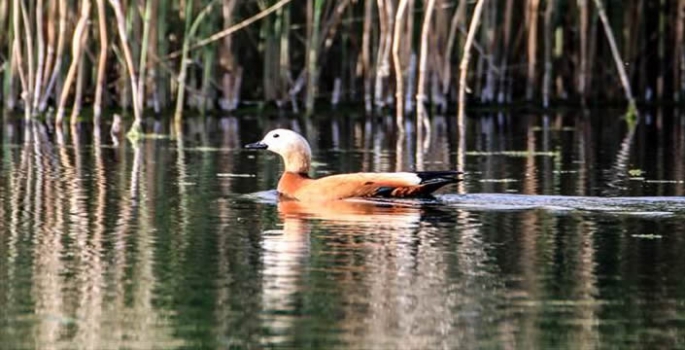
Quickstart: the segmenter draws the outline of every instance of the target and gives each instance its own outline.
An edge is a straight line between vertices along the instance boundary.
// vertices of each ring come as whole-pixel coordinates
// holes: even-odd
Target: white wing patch
[[[372,180],[394,180],[404,182],[408,185],[417,185],[421,183],[421,178],[417,174],[408,172],[395,172],[391,173],[369,173],[363,174],[365,173],[359,174],[362,175],[367,176]]]

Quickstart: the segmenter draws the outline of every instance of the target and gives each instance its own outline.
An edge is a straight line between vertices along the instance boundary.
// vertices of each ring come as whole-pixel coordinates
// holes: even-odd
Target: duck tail
[[[420,184],[426,186],[438,184],[441,186],[451,183],[455,183],[459,182],[464,179],[459,176],[463,175],[463,172],[457,171],[424,171],[420,172],[416,172],[417,175],[421,180]]]

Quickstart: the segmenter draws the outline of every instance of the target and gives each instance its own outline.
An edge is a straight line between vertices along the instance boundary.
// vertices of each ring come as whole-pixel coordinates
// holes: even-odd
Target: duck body
[[[445,171],[441,172],[419,172],[415,173],[409,172],[385,173],[356,173],[332,175],[317,179],[313,179],[304,174],[285,172],[280,179],[277,189],[280,195],[286,198],[304,201],[320,201],[337,200],[349,198],[380,197],[394,197],[399,198],[422,197],[430,196],[432,192],[445,185],[458,182],[458,172]]]
[[[449,184],[461,181],[459,177],[461,172],[451,171],[405,172],[381,173],[368,172],[332,175],[316,179],[311,178],[308,174],[311,162],[311,150],[306,140],[300,135],[291,130],[283,129],[276,129],[268,133],[262,141],[246,145],[248,149],[266,149],[281,155],[285,164],[285,171],[279,181],[277,190],[283,198],[309,202],[338,200],[350,198],[377,197],[394,197],[399,198],[426,197],[439,188]]]

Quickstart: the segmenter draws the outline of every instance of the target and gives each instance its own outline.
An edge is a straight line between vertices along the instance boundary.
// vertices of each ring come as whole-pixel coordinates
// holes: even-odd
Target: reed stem
[[[311,32],[309,38],[307,53],[307,86],[305,106],[306,115],[312,115],[314,111],[314,105],[318,90],[318,58],[320,45],[319,44],[321,18],[321,14],[324,0],[313,0],[313,10],[311,22],[312,23]]]
[[[395,18],[394,28],[393,32],[392,51],[393,60],[395,71],[395,78],[396,82],[395,87],[395,95],[396,125],[399,132],[404,134],[404,116],[405,112],[404,107],[404,73],[400,56],[401,31],[404,23],[404,16],[408,0],[400,0]]]
[[[65,112],[65,108],[71,85],[72,85],[77,73],[79,64],[82,58],[82,52],[86,27],[90,14],[90,10],[91,4],[90,0],[84,0],[81,5],[81,12],[79,20],[76,27],[72,41],[72,56],[73,58],[68,71],[60,98],[55,121],[57,127],[61,127]]]
[[[37,55],[36,74],[35,81],[33,85],[34,89],[33,91],[32,106],[33,111],[37,110],[40,97],[43,77],[43,72],[45,61],[45,48],[43,11],[44,5],[43,0],[38,0],[35,10],[36,29],[37,49]]]
[[[30,106],[28,98],[29,98],[29,89],[25,70],[20,38],[22,34],[20,25],[21,23],[20,4],[19,0],[14,0],[13,5],[13,31],[14,37],[12,46],[13,50],[14,64],[19,74],[21,86],[21,97],[24,102],[25,106]],[[30,120],[30,108],[26,107],[25,110],[25,118]]]
[[[423,140],[424,129],[427,130],[425,126],[428,122],[428,114],[426,108],[427,96],[425,91],[426,87],[426,80],[429,43],[429,35],[430,25],[434,10],[435,4],[435,0],[428,0],[424,17],[421,33],[421,44],[418,67],[418,77],[416,101],[417,101],[417,115],[416,126],[417,140]],[[420,158],[418,153],[421,153],[421,159],[423,151],[422,146],[423,145],[417,144],[417,159]]]
[[[485,0],[478,0],[475,6],[472,16],[465,44],[464,43],[463,53],[460,65],[459,92],[458,99],[458,125],[460,136],[460,140],[464,135],[464,113],[466,101],[465,96],[467,88],[466,84],[466,80],[470,58],[470,50],[473,45],[476,32],[479,24],[483,6]]]
[[[47,102],[53,91],[61,69],[65,40],[67,9],[67,0],[59,0],[59,16],[58,31],[57,48],[55,54],[55,59],[47,86],[43,94],[39,104],[38,112],[44,112],[47,107]],[[46,69],[50,67],[47,65]]]
[[[133,101],[134,116],[135,118],[130,131],[136,132],[140,132],[142,121],[142,105],[137,97],[139,96],[135,69],[126,31],[125,24],[126,23],[121,4],[119,0],[108,0],[115,13],[117,21],[117,28],[126,65],[129,76],[129,80],[131,87],[131,93]]]
[[[208,15],[210,12],[214,3],[209,3],[198,15],[193,22],[191,22],[192,10],[192,2],[189,1],[186,5],[185,11],[186,19],[187,34],[183,43],[183,46],[180,72],[178,78],[178,87],[176,105],[174,116],[175,123],[179,127],[182,120],[183,113],[184,97],[186,85],[186,77],[188,62],[189,61],[188,57],[190,49],[190,42],[195,36],[197,30],[204,17]]]
[[[625,91],[625,96],[629,103],[628,111],[631,115],[633,110],[637,115],[636,103],[624,65],[617,46],[615,40],[614,36],[601,0],[593,0],[597,8],[599,16],[604,28],[605,34],[609,43],[612,55],[622,84]]]
[[[98,62],[96,83],[95,86],[95,95],[93,109],[94,107],[94,119],[93,121],[94,125],[99,126],[101,118],[104,88],[105,82],[105,72],[107,60],[108,48],[108,38],[106,21],[105,0],[96,0],[96,2],[98,17],[100,48]]]
[[[144,107],[145,101],[145,83],[147,75],[147,57],[149,44],[150,28],[150,18],[152,7],[152,0],[147,0],[143,16],[143,35],[141,45],[138,80],[138,92],[137,90],[139,104],[141,109]]]
[[[627,101],[633,107],[638,96],[645,102],[685,102],[685,0],[613,2],[608,13],[602,0],[538,0],[486,2],[482,8],[478,28],[482,28],[468,45],[480,54],[470,72],[461,68],[468,34],[465,20],[467,9],[474,9],[479,1],[434,0],[432,16],[426,14],[430,0],[309,0],[305,1],[273,0],[244,1],[232,0],[89,0],[98,17],[92,28],[81,23],[86,2],[70,0],[0,0],[0,73],[2,82],[1,101],[7,110],[22,109],[26,119],[54,107],[61,121],[68,103],[82,101],[84,109],[92,105],[95,124],[99,123],[106,107],[133,108],[134,128],[140,127],[145,106],[152,106],[157,114],[173,103],[175,112],[189,105],[208,112],[217,105],[226,110],[235,110],[241,101],[274,101],[276,108],[297,111],[302,103],[310,115],[324,91],[333,91],[327,99],[332,107],[344,101],[362,102],[367,113],[393,107],[394,124],[400,129],[409,114],[433,106],[443,111],[463,102],[466,86],[474,87],[472,96],[482,104],[533,101],[549,108],[557,101],[582,104]],[[204,15],[204,22],[191,34],[191,26],[208,3],[221,4],[223,11]],[[617,68],[621,85],[600,78]],[[417,105],[418,86],[423,84],[424,106]],[[420,56],[422,45],[427,49],[425,64]],[[596,33],[603,28],[607,37],[606,43]],[[428,27],[428,37],[418,37]]]

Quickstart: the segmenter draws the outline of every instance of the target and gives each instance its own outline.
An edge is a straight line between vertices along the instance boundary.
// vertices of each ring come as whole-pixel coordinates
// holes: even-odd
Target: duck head
[[[310,171],[311,157],[311,149],[306,139],[299,134],[291,130],[285,129],[276,129],[267,133],[261,141],[245,145],[244,147],[248,149],[265,149],[280,155],[284,161],[285,171],[295,173],[306,174]]]

